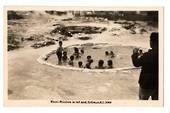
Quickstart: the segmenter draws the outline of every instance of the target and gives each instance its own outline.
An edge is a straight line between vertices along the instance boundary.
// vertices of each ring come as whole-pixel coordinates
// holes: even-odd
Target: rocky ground
[[[55,34],[51,34],[49,33],[57,27],[54,24],[74,25],[104,27],[108,29],[100,33],[87,35],[93,38],[86,40],[81,40],[75,35],[72,37],[67,37],[66,36],[67,40],[63,41],[64,46],[72,45],[77,44],[82,44],[91,42],[100,43],[108,43],[113,45],[118,45],[135,46],[145,48],[149,48],[149,36],[151,32],[158,29],[148,26],[147,26],[145,22],[140,22],[129,24],[135,26],[135,28],[129,28],[129,25],[122,25],[122,21],[116,22],[112,21],[94,22],[95,21],[82,22],[82,20],[70,20],[65,16],[59,16],[49,15],[42,13],[37,14],[31,18],[16,20],[10,20],[10,22],[15,24],[8,24],[9,29],[17,32],[13,33],[18,35],[18,34],[22,37],[20,41],[22,42],[20,45],[19,49],[16,49],[8,51],[8,94],[9,99],[19,100],[24,99],[57,99],[70,100],[75,99],[89,100],[93,99],[100,100],[110,100],[131,99],[135,100],[138,99],[138,79],[140,71],[139,69],[125,70],[116,71],[111,73],[109,72],[101,73],[95,72],[97,73],[74,71],[54,68],[49,66],[40,64],[37,60],[40,56],[49,51],[54,50],[58,47],[58,42],[59,38],[63,35],[59,33]],[[55,42],[49,45],[41,46],[35,49],[32,45],[36,43],[44,42],[48,41]],[[15,29],[23,29],[18,31]]]

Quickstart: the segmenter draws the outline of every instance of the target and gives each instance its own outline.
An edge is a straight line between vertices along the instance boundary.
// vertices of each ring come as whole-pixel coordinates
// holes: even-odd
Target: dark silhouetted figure
[[[113,68],[113,64],[112,60],[109,60],[107,61],[108,69],[112,69]]]
[[[62,41],[59,41],[59,46],[56,51],[56,54],[58,58],[58,63],[59,65],[63,63],[61,61],[62,59],[62,53],[64,49],[63,49],[62,45]]]
[[[139,79],[139,81],[138,81],[140,86],[139,91],[139,99],[142,100],[148,100],[150,96],[152,99],[153,100],[158,100],[158,74],[159,70],[158,65],[158,47],[159,49],[158,42],[158,33],[156,32],[152,32],[150,36],[150,43],[151,49],[147,50],[149,51],[144,53],[137,48],[136,47],[133,51],[132,57],[132,61],[134,65],[134,66],[139,67],[141,66],[141,71]]]
[[[106,68],[102,65],[104,65],[104,61],[103,60],[99,60],[98,62],[98,66],[95,67],[98,69],[104,69]]]
[[[64,63],[66,63],[68,59],[67,54],[67,52],[65,50],[63,53],[62,59]]]
[[[80,50],[81,54],[84,54],[84,49],[82,49]]]
[[[70,56],[70,59],[68,63],[70,66],[74,66],[74,61],[73,63],[74,59],[74,56],[72,56],[74,55]]]
[[[109,52],[107,51],[105,51],[105,55],[108,56],[109,54]]]
[[[79,68],[83,68],[83,63],[84,62],[80,61],[78,63]]]
[[[114,51],[110,51],[110,55],[112,59],[113,57],[114,59],[115,55],[113,52]]]
[[[91,69],[91,65],[93,62],[92,58],[90,61],[86,63],[85,68]]]
[[[87,62],[91,62],[92,58],[89,54],[87,57]]]
[[[77,60],[80,56],[79,49],[76,47],[74,47],[74,54],[73,54]]]

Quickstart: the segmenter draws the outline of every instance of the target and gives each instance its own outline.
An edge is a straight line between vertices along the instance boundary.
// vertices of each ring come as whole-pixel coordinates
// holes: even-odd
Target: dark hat
[[[159,43],[158,42],[158,36],[159,36],[158,32],[152,32],[150,36],[150,41],[155,42]]]

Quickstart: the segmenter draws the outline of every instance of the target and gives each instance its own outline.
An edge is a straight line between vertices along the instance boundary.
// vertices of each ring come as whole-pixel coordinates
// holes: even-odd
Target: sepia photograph
[[[154,106],[163,106],[163,87],[163,76],[163,38],[163,7],[139,7],[141,8],[133,7],[69,7],[24,7],[18,6],[14,7],[10,6],[6,6],[4,12],[4,35],[4,53],[5,57],[4,64],[5,69],[4,80],[4,100],[6,105],[69,105],[94,105],[115,106],[119,105]]]

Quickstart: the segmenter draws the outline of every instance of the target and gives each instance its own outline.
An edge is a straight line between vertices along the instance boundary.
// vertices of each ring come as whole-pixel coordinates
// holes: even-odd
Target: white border
[[[76,113],[85,112],[99,112],[97,113],[108,112],[122,113],[126,112],[131,113],[137,113],[135,112],[142,113],[152,113],[150,112],[159,113],[169,113],[170,111],[170,92],[169,94],[170,88],[170,76],[168,75],[170,72],[169,65],[170,59],[169,61],[170,55],[170,50],[169,52],[170,44],[170,31],[169,33],[170,27],[170,15],[169,10],[170,12],[170,6],[169,8],[170,1],[168,0],[106,0],[101,0],[103,1],[95,0],[59,0],[61,1],[53,0],[9,0],[3,1],[1,0],[0,7],[1,8],[0,13],[0,36],[1,34],[0,43],[0,49],[1,47],[0,56],[1,61],[0,74],[0,81],[1,79],[0,89],[1,93],[0,94],[0,112],[3,113],[26,113],[39,112],[43,113],[50,112],[72,112]],[[165,61],[165,67],[164,65],[165,73],[164,77],[165,81],[164,85],[165,91],[165,102],[164,107],[155,108],[149,107],[142,107],[138,108],[134,107],[123,107],[115,108],[117,107],[111,108],[96,108],[92,107],[84,108],[85,107],[67,108],[67,109],[62,107],[52,108],[47,108],[49,107],[44,108],[40,107],[36,109],[33,108],[35,107],[23,108],[19,107],[7,108],[3,107],[3,54],[3,26],[3,6],[6,5],[53,5],[57,6],[57,5],[61,6],[65,5],[74,6],[78,5],[79,6],[114,6],[164,6],[165,8],[165,30],[164,28],[165,36],[165,53],[165,57],[164,55]]]

